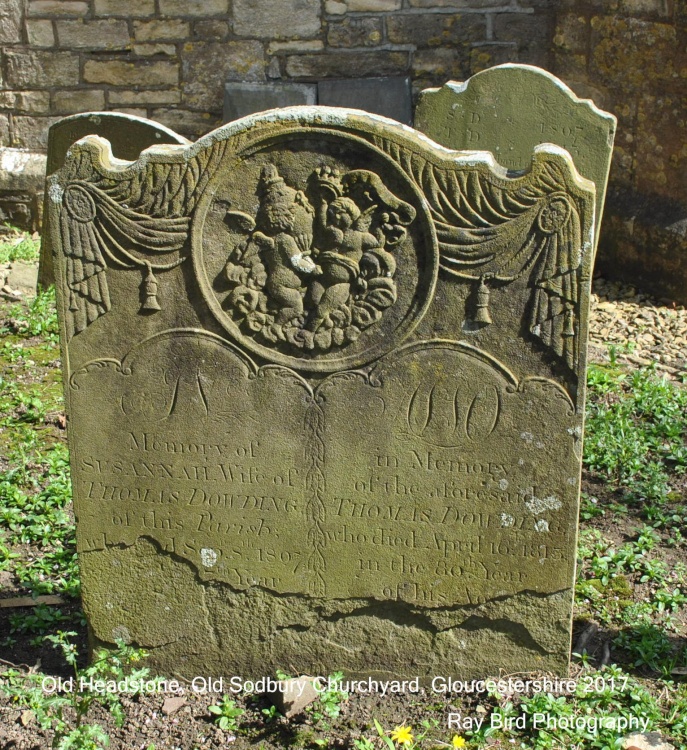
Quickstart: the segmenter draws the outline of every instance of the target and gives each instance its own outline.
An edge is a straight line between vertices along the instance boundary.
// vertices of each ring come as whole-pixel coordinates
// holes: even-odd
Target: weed
[[[26,235],[19,230],[14,229],[12,235],[0,241],[0,262],[2,264],[19,260],[28,261],[38,261],[40,253],[40,240],[31,236]]]
[[[60,609],[42,604],[40,604],[32,608],[31,613],[14,613],[9,616],[10,629],[10,633],[15,634],[25,634],[29,633],[34,634],[44,635],[54,628],[54,626],[71,619],[69,616],[64,614]]]
[[[315,722],[321,721],[325,716],[331,719],[335,719],[339,716],[341,709],[341,705],[348,697],[348,693],[337,687],[343,679],[343,672],[338,671],[330,675],[327,682],[328,688],[319,693],[317,700],[306,709],[310,714]]]
[[[224,731],[238,731],[238,718],[245,713],[243,709],[237,707],[235,701],[229,699],[228,697],[224,696],[222,702],[217,705],[212,705],[208,707],[208,711],[215,716],[214,722]]]
[[[584,462],[590,470],[610,480],[623,489],[628,501],[647,501],[650,506],[663,503],[676,495],[669,478],[670,473],[684,473],[687,469],[687,390],[657,376],[653,368],[644,368],[627,375],[614,368],[591,366],[588,378],[589,394],[584,451]]]
[[[270,723],[281,716],[277,709],[276,705],[269,705],[271,706],[262,709],[261,712],[264,717],[266,722]]]
[[[109,744],[109,738],[101,726],[86,722],[87,715],[94,702],[102,704],[114,718],[116,726],[123,726],[124,715],[119,696],[115,691],[93,689],[94,682],[119,682],[128,678],[129,684],[133,685],[148,678],[149,669],[130,670],[131,666],[145,656],[145,652],[130,647],[118,640],[116,650],[111,651],[104,649],[97,652],[91,665],[83,669],[77,668],[77,649],[69,640],[76,633],[59,631],[56,635],[45,636],[62,653],[68,664],[73,668],[74,676],[71,687],[64,692],[45,692],[44,687],[45,675],[34,672],[24,674],[12,668],[4,673],[5,683],[0,689],[18,704],[30,708],[42,728],[52,730],[53,734],[52,747],[56,750],[97,750]],[[67,708],[73,712],[73,720]]]

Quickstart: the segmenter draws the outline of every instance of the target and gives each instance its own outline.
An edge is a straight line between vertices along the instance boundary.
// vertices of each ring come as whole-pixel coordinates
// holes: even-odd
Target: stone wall
[[[568,8],[557,12],[552,47],[551,70],[580,95],[591,97],[602,108],[614,113],[619,120],[597,266],[599,272],[634,283],[661,296],[687,304],[687,4],[682,0],[567,0],[559,4]]]
[[[318,80],[323,78],[405,74],[412,76],[415,91],[453,79],[463,79],[488,66],[510,61],[542,65],[563,79],[578,95],[589,96],[620,119],[601,254],[601,268],[642,278],[672,298],[687,300],[687,192],[686,187],[687,9],[675,0],[321,0],[0,0],[0,145],[39,152],[45,148],[48,125],[63,115],[92,110],[117,110],[152,118],[193,139],[221,123],[224,81]],[[24,204],[19,213],[8,204],[11,194],[5,179],[0,185],[0,211],[19,222],[36,221],[36,209]]]

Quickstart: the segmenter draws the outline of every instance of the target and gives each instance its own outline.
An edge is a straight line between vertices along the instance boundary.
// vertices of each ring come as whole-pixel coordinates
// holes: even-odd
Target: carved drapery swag
[[[474,301],[478,323],[491,323],[488,309],[490,288],[504,286],[530,273],[531,301],[527,324],[529,332],[565,361],[571,369],[575,369],[579,358],[580,336],[579,286],[581,282],[583,239],[578,201],[567,192],[565,175],[557,163],[544,163],[533,174],[530,182],[515,190],[508,190],[483,171],[449,171],[417,156],[403,154],[396,145],[380,139],[379,145],[400,161],[422,191],[429,205],[439,244],[440,267],[452,276],[471,281],[475,286]]]
[[[539,161],[526,181],[498,178],[477,159],[472,169],[460,158],[455,165],[431,163],[425,156],[386,139],[372,136],[369,140],[393,159],[417,187],[426,200],[438,240],[441,267],[446,273],[474,284],[478,323],[489,324],[489,292],[528,275],[531,297],[527,330],[575,370],[579,355],[579,286],[581,279],[583,241],[579,200],[566,189],[566,175],[557,162]],[[110,304],[106,278],[107,263],[125,268],[139,268],[143,271],[141,312],[159,310],[155,292],[157,284],[153,272],[174,268],[186,259],[191,218],[200,196],[222,161],[229,140],[213,139],[205,149],[196,143],[182,162],[155,155],[145,156],[131,168],[116,174],[102,165],[105,143],[91,137],[78,146],[78,157],[67,163],[69,180],[62,179],[60,229],[65,250],[70,294],[67,334],[70,339],[108,311]]]
[[[110,309],[111,304],[106,277],[107,259],[115,266],[123,268],[140,268],[144,274],[142,285],[142,312],[159,309],[155,295],[156,281],[152,270],[164,271],[175,267],[185,260],[184,248],[187,242],[192,212],[210,177],[217,168],[226,148],[226,141],[219,141],[183,163],[142,163],[140,169],[116,179],[97,168],[95,157],[99,148],[92,146],[83,150],[73,162],[68,162],[69,178],[61,197],[60,230],[66,261],[66,274],[69,293],[68,338],[76,335]],[[179,257],[169,258],[173,252]]]

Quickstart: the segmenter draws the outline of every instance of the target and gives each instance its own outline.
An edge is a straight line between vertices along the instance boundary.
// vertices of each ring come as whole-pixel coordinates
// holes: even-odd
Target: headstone
[[[317,84],[286,82],[281,82],[261,83],[229,82],[225,84],[224,107],[224,121],[228,122],[249,115],[276,108],[300,105],[313,105],[317,103]]]
[[[453,149],[485,150],[492,152],[498,163],[510,170],[529,169],[532,152],[537,145],[548,142],[565,148],[571,155],[580,174],[596,184],[596,208],[595,227],[597,240],[603,210],[617,120],[613,115],[597,108],[591,100],[578,98],[565,83],[545,70],[533,66],[518,64],[504,64],[482,71],[463,83],[450,81],[442,87],[421,92],[415,114],[415,127],[440,144]]]
[[[352,79],[326,79],[318,82],[318,101],[319,105],[356,109],[388,117],[408,125],[412,124],[412,93],[410,77],[387,77]]]
[[[112,160],[109,143],[92,135],[72,146],[62,169],[49,178],[50,230],[55,256],[75,512],[84,607],[95,644],[122,638],[147,648],[157,671],[185,676],[267,676],[286,666],[294,673],[465,677],[535,670],[566,672],[569,658],[583,421],[587,320],[593,240],[593,185],[578,176],[567,154],[554,146],[539,147],[529,172],[512,180],[487,154],[449,152],[410,129],[373,116],[324,107],[297,107],[236,121],[187,146],[151,149],[133,166]]]
[[[117,158],[129,160],[137,159],[143,149],[156,144],[187,144],[191,142],[159,123],[138,117],[114,112],[95,112],[74,115],[60,120],[52,125],[48,132],[48,148],[47,175],[56,171],[63,165],[67,152],[71,145],[84,136],[94,134],[105,138],[110,142],[113,153]],[[52,253],[47,232],[42,241],[38,274],[38,286],[44,289],[55,283]]]

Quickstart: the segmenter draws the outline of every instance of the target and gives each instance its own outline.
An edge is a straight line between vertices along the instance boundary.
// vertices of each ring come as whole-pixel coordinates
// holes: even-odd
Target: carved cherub
[[[276,324],[283,325],[303,314],[303,297],[301,291],[304,277],[317,273],[319,269],[310,257],[310,246],[312,235],[313,210],[302,191],[297,191],[287,185],[273,165],[263,167],[258,188],[260,205],[256,218],[256,227],[250,240],[257,245],[267,271],[265,288],[272,306],[276,308]]]
[[[354,201],[346,197],[338,197],[331,202],[327,209],[327,223],[323,236],[324,249],[320,250],[317,259],[322,272],[310,285],[308,295],[309,302],[315,307],[306,325],[306,330],[315,333],[330,315],[348,300],[353,285],[364,287],[364,281],[360,277],[360,261],[366,251],[379,246],[379,241],[374,235],[359,227],[361,212]]]

